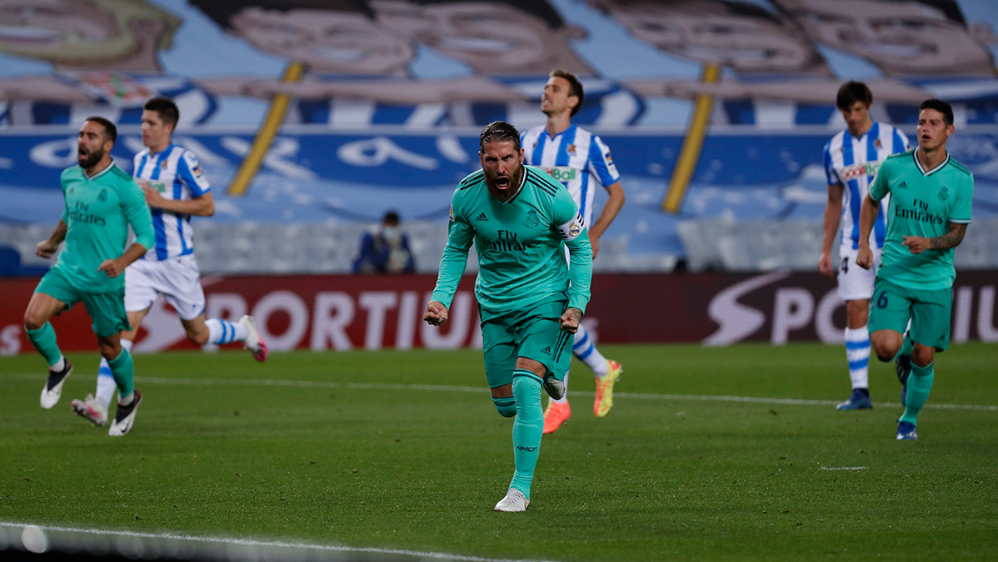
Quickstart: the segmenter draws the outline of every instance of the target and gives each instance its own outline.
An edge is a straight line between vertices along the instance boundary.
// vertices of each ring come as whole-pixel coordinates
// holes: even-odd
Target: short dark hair
[[[932,109],[938,111],[943,114],[945,125],[953,125],[954,121],[954,116],[952,107],[948,102],[933,98],[924,101],[920,104],[919,109],[920,111],[926,109]]]
[[[366,0],[243,0],[238,2],[232,1],[210,0],[188,0],[189,4],[197,8],[223,29],[228,31],[233,29],[232,22],[233,16],[249,8],[258,8],[286,12],[298,9],[309,9],[323,11],[340,11],[362,13],[370,19],[375,19],[375,13]]]
[[[848,110],[855,102],[862,102],[869,107],[872,103],[873,98],[872,93],[865,83],[856,81],[848,81],[839,88],[836,99],[836,105],[841,110]]]
[[[174,102],[169,98],[161,96],[157,96],[150,99],[144,104],[143,109],[156,112],[164,123],[168,124],[172,124],[175,128],[179,120],[179,110]]]
[[[581,83],[575,74],[563,69],[554,69],[549,74],[549,78],[559,77],[564,79],[570,83],[569,95],[578,97],[578,104],[572,109],[571,116],[573,117],[581,110],[584,100],[584,91]]]
[[[116,142],[117,132],[115,124],[106,118],[99,116],[91,116],[84,120],[95,122],[103,126],[104,130],[104,141],[110,140],[112,144]]]
[[[520,142],[520,134],[514,126],[504,121],[494,121],[486,126],[481,132],[480,137],[480,149],[484,149],[485,142],[502,142],[513,141],[515,150],[519,151],[521,147]]]
[[[385,212],[383,217],[382,222],[388,224],[394,224],[396,225],[400,223],[400,218],[398,212],[393,210],[389,210]]]

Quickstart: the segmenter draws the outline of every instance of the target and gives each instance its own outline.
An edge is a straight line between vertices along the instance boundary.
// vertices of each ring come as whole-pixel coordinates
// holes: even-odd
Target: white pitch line
[[[177,541],[191,543],[202,543],[225,546],[236,545],[251,548],[269,548],[306,550],[318,552],[368,553],[412,557],[418,559],[433,559],[469,562],[521,562],[513,559],[499,559],[441,553],[370,547],[352,547],[289,542],[204,536],[196,536],[167,533],[148,533],[89,528],[81,528],[41,525],[36,524],[0,521],[0,529],[6,528],[17,531],[23,536],[25,529],[54,533],[64,533],[74,535],[87,535],[147,539],[166,541]]]
[[[210,386],[217,385],[344,389],[375,390],[409,390],[443,392],[457,392],[483,394],[487,393],[485,386],[466,386],[388,383],[346,383],[276,379],[259,379],[237,378],[230,379],[145,377],[141,376],[136,379],[142,383],[175,385]],[[836,406],[840,401],[765,397],[730,396],[718,395],[689,395],[615,392],[614,397],[648,400],[726,402],[811,406]],[[998,411],[997,405],[947,404],[936,404],[929,402],[922,409]],[[0,377],[21,380],[45,380],[41,375],[19,373]],[[899,407],[900,403],[888,402],[877,402],[873,405],[886,408]],[[569,391],[571,396],[594,396],[593,392]]]
[[[869,467],[831,467],[821,466],[819,470],[834,471],[854,471],[867,470]]]

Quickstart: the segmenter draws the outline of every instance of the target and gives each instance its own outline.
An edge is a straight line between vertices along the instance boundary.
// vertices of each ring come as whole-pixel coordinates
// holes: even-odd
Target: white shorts
[[[871,248],[873,255],[873,266],[868,270],[862,268],[856,264],[856,257],[859,249],[855,249],[849,244],[840,246],[838,270],[838,294],[844,301],[861,300],[868,300],[873,296],[876,272],[881,256],[881,249]]]
[[[188,255],[162,261],[143,259],[135,261],[125,269],[125,307],[128,312],[146,311],[161,294],[176,311],[182,320],[191,320],[202,314],[205,308],[205,297],[200,282],[200,273],[193,255]]]

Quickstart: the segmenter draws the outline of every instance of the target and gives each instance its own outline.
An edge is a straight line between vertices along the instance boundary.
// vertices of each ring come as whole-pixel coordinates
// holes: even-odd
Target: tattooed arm
[[[968,223],[957,223],[949,222],[949,232],[938,237],[930,238],[915,236],[904,236],[903,245],[908,246],[909,250],[912,254],[919,254],[928,249],[939,250],[954,248],[961,243],[965,235]]]

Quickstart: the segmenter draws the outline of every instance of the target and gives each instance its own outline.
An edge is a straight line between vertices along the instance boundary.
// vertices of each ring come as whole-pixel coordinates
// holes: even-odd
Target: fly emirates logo
[[[899,206],[895,208],[895,217],[938,225],[946,224],[946,218],[931,213],[929,209],[929,205],[923,201],[915,199],[913,203],[913,208],[904,209]]]
[[[522,242],[518,240],[517,233],[506,230],[498,230],[498,239],[489,242],[488,248],[490,251],[507,252],[523,252],[537,243],[532,242]]]

